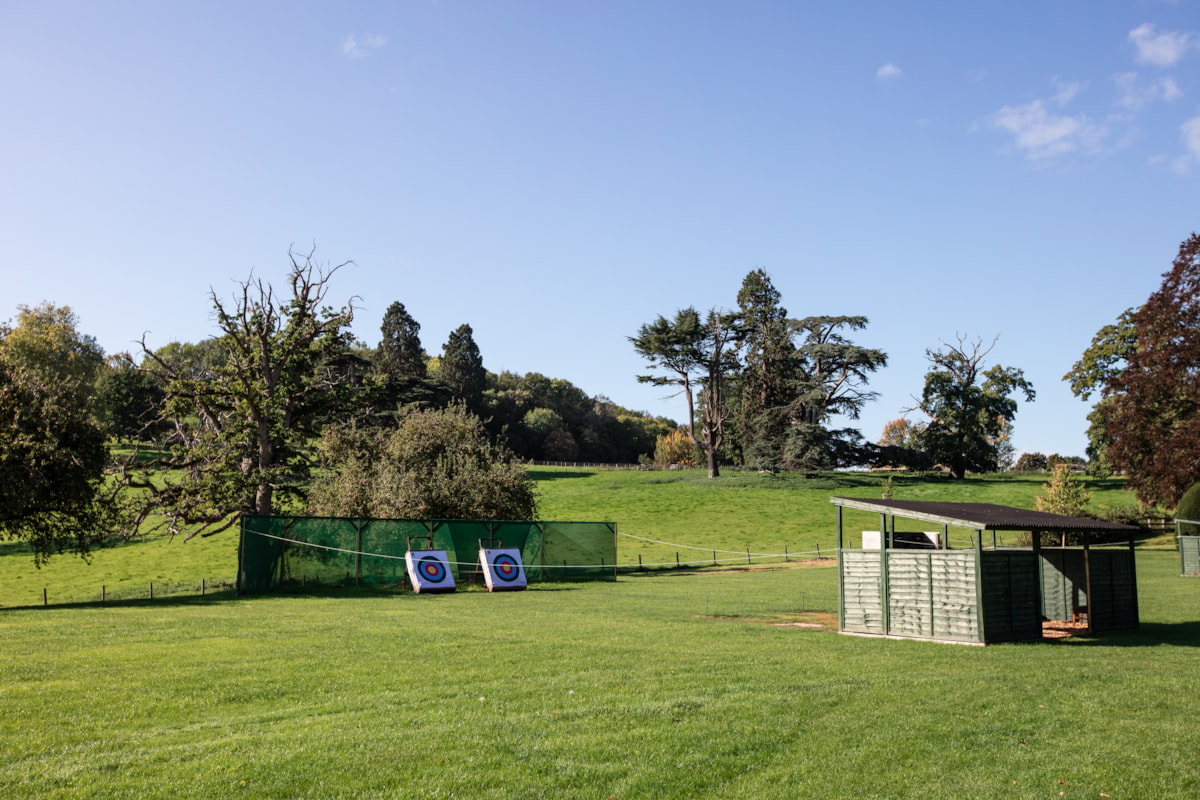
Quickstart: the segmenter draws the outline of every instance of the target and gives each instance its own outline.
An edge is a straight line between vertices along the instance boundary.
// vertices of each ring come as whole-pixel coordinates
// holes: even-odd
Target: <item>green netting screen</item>
[[[239,593],[259,592],[285,586],[398,585],[406,578],[405,554],[411,538],[413,550],[445,550],[457,583],[464,583],[479,576],[478,554],[481,540],[486,546],[520,549],[528,581],[616,580],[616,523],[607,522],[556,522],[366,519],[246,515],[242,516],[238,579]]]

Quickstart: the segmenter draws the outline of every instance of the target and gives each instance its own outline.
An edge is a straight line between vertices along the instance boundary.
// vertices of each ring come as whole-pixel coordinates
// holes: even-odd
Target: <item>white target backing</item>
[[[489,591],[525,590],[527,583],[519,549],[503,548],[495,549],[481,548],[480,553],[480,561],[483,565],[486,585]]]
[[[456,587],[445,550],[411,550],[406,553],[407,572],[415,593],[428,592],[453,592]]]

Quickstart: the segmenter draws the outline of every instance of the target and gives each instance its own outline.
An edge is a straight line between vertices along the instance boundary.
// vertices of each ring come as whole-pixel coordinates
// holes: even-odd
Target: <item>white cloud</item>
[[[1137,61],[1161,67],[1169,67],[1178,63],[1192,46],[1193,40],[1192,34],[1177,32],[1158,32],[1153,24],[1146,23],[1130,31],[1128,37],[1134,44],[1137,49]]]
[[[1040,159],[1063,154],[1080,149],[1094,149],[1103,135],[1103,130],[1090,122],[1086,116],[1060,116],[1049,113],[1040,99],[1022,106],[1005,106],[989,118],[992,127],[1009,132],[1015,137],[1015,145],[1031,159]]]
[[[903,70],[891,63],[887,63],[880,67],[877,71],[875,76],[878,81],[885,82],[890,82],[900,78],[903,74]]]
[[[1054,77],[1053,82],[1057,90],[1056,94],[1052,98],[1057,105],[1064,106],[1077,96],[1085,87],[1085,85],[1077,82],[1066,83]]]
[[[1200,114],[1187,121],[1181,127],[1181,133],[1188,156],[1192,162],[1200,163]]]
[[[1117,104],[1123,108],[1131,110],[1139,110],[1152,103],[1159,100],[1170,102],[1182,97],[1183,91],[1172,77],[1160,78],[1147,84],[1140,83],[1138,73],[1132,72],[1115,74],[1114,81],[1118,90]]]
[[[359,59],[366,58],[374,50],[381,48],[387,42],[382,36],[368,35],[359,40],[355,35],[351,34],[345,37],[341,46],[341,52],[346,58]]]

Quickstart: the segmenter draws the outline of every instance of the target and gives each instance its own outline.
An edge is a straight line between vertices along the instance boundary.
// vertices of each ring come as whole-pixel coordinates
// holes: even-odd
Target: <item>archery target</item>
[[[526,588],[527,583],[521,559],[520,551],[516,549],[491,549],[483,548],[480,552],[480,561],[484,566],[484,572],[485,582],[489,591],[519,590]]]
[[[446,552],[441,550],[410,551],[406,552],[406,561],[408,576],[415,592],[453,592],[456,587],[448,562]]]

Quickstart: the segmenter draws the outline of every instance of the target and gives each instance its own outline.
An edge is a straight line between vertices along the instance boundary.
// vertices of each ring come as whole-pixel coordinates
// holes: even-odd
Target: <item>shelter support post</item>
[[[983,600],[984,595],[983,580],[983,529],[976,529],[973,536],[975,548],[975,579],[976,587],[975,596],[976,600],[977,630],[977,641],[986,641],[985,634],[985,612]]]
[[[845,610],[844,569],[842,553],[843,545],[843,510],[842,506],[836,506],[836,527],[838,578],[838,595],[839,631],[845,630]]]
[[[1083,536],[1083,551],[1085,575],[1085,610],[1087,622],[1087,630],[1090,634],[1093,629],[1093,615],[1094,607],[1090,563],[1089,536],[1085,533]]]
[[[891,536],[888,532],[881,542],[880,552],[880,591],[882,624],[884,635],[890,634],[891,630],[890,621],[890,592],[889,559],[891,544]]]
[[[1037,587],[1038,607],[1043,620],[1046,616],[1045,597],[1045,588],[1044,565],[1041,553],[1041,532],[1037,530],[1030,531],[1032,548],[1035,561],[1037,573]]]
[[[1133,618],[1137,621],[1137,627],[1140,627],[1140,611],[1138,605],[1138,595],[1135,554],[1134,550],[1135,544],[1135,540],[1131,534],[1128,544],[1129,556],[1131,569],[1130,572],[1132,587]]]

